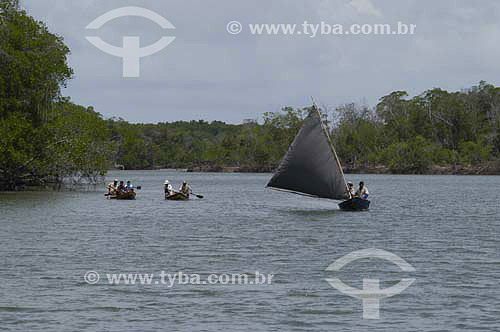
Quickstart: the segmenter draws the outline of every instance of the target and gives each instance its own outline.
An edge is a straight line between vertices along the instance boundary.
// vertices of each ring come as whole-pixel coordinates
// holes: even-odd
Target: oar
[[[205,197],[202,195],[197,195],[199,194],[190,193],[200,199],[203,199]]]

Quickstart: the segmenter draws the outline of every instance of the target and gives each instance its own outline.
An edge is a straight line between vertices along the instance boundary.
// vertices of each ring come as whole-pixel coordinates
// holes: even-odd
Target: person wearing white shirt
[[[353,182],[349,181],[347,183],[348,191],[348,195],[349,193],[350,198],[354,197],[356,193],[354,187]]]
[[[362,180],[359,184],[359,187],[355,194],[356,196],[366,200],[367,198],[368,200],[369,193],[368,188],[365,186],[363,181]]]
[[[172,194],[173,188],[171,184],[170,184],[168,180],[166,180],[164,184],[164,190],[165,194],[170,195]]]

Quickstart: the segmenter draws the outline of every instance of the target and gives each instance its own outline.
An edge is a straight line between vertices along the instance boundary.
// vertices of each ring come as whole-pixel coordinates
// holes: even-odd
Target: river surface
[[[460,331],[500,331],[500,176],[432,176],[348,175],[352,181],[365,180],[370,191],[371,209],[366,212],[341,212],[334,201],[311,198],[264,189],[270,174],[220,174],[159,171],[126,171],[109,173],[108,182],[117,177],[142,186],[135,201],[105,200],[103,187],[88,191],[0,193],[0,330],[11,331]],[[379,319],[363,319],[363,300],[345,295],[327,283],[326,278],[336,278],[357,289],[363,289],[363,279],[379,279],[381,289],[397,284],[403,277],[416,280],[399,294],[379,300]],[[171,274],[199,275],[203,281],[211,274],[246,274],[252,279],[257,274],[274,274],[271,284],[184,284],[155,283],[161,271]],[[338,271],[325,271],[330,264],[347,254],[369,248],[384,250],[402,258],[415,269],[403,271],[392,262],[380,258],[364,258],[351,262]],[[162,185],[166,177],[177,187],[184,178],[190,182],[194,192],[205,197],[184,202],[164,201]],[[107,273],[155,274],[151,284],[109,284]],[[93,285],[84,278],[88,271],[96,271],[101,279]],[[89,280],[95,283],[95,275],[88,274]]]

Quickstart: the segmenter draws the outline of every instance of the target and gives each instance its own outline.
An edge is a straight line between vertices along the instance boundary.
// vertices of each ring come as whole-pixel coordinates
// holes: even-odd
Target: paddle
[[[192,193],[192,195],[193,195],[200,199],[203,199],[205,197],[203,195],[199,195]]]

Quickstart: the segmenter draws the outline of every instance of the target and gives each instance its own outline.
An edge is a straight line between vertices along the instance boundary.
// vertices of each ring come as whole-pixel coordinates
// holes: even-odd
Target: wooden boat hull
[[[176,192],[170,195],[165,195],[165,199],[168,200],[180,201],[184,201],[189,200],[189,196],[179,192]]]
[[[136,196],[136,193],[134,192],[127,192],[119,195],[115,195],[109,196],[110,199],[123,200],[134,200]]]
[[[368,200],[362,199],[358,197],[354,197],[354,198],[339,203],[339,207],[341,210],[348,211],[362,211],[367,210],[369,209],[370,201]]]

